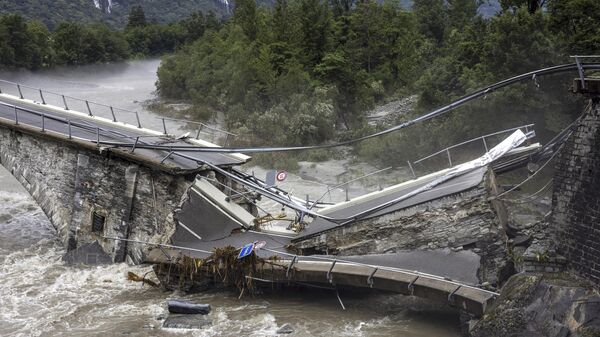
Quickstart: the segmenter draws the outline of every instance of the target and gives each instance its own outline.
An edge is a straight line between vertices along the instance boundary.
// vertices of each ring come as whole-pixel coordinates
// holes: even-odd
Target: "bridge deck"
[[[18,109],[18,119],[19,123],[41,128],[42,124],[41,114],[45,114],[44,123],[45,130],[65,135],[69,135],[69,125],[62,121],[69,120],[74,123],[82,123],[90,128],[72,127],[71,132],[72,137],[88,140],[97,141],[98,135],[100,141],[107,141],[133,143],[138,136],[140,144],[144,142],[148,144],[172,146],[191,145],[216,146],[207,142],[185,139],[178,139],[164,135],[157,131],[136,127],[132,125],[112,121],[108,119],[49,105],[44,105],[25,99],[21,99],[5,94],[0,94],[0,101],[9,105],[0,104],[0,118],[11,122],[15,122],[15,111],[12,104],[23,109]],[[170,151],[147,149],[135,149],[135,155],[143,157],[147,160],[163,164],[183,170],[195,170],[199,167],[198,162],[174,155],[164,159]],[[223,166],[238,165],[247,161],[249,157],[239,154],[233,154],[198,152],[190,152],[186,154],[203,162],[209,162],[216,165]],[[110,150],[116,152],[129,151],[129,149],[115,149]],[[111,146],[102,146],[107,149]],[[100,128],[99,134],[96,128]]]
[[[474,316],[479,317],[485,312],[486,307],[493,302],[498,294],[492,292],[441,278],[425,276],[420,276],[408,271],[380,269],[376,269],[372,266],[360,265],[341,262],[336,263],[333,267],[331,262],[311,261],[299,261],[293,264],[293,271],[287,273],[287,267],[292,263],[291,259],[277,262],[284,267],[271,269],[271,275],[267,272],[267,277],[276,282],[287,282],[291,281],[349,286],[382,290],[428,299],[440,303],[446,303],[461,309]]]
[[[488,305],[492,303],[498,294],[475,286],[477,279],[476,275],[480,257],[470,252],[453,252],[445,251],[411,252],[358,256],[329,257],[321,256],[303,256],[295,260],[283,255],[274,263],[265,262],[262,268],[253,274],[258,277],[254,282],[293,283],[297,282],[301,285],[307,283],[334,286],[345,286],[375,289],[420,297],[440,303],[447,303],[477,317],[482,315]],[[167,260],[165,254],[172,257],[182,253],[178,250],[170,249],[166,250],[152,250],[146,262],[158,264],[171,264],[173,260]],[[441,267],[456,277],[427,273],[427,269],[435,269]],[[278,255],[272,251],[258,250],[258,254],[264,257]],[[404,266],[418,266],[419,271],[412,271]],[[201,282],[200,276],[194,278]]]
[[[279,247],[278,250],[285,252],[285,246],[289,245],[292,241],[301,240],[317,235],[325,231],[335,228],[339,225],[321,218],[317,218],[305,229],[296,235],[281,235],[267,232],[253,231],[240,231],[242,226],[215,209],[210,207],[202,207],[207,201],[193,190],[189,194],[188,202],[183,205],[177,215],[178,221],[184,226],[178,225],[172,240],[172,244],[211,252],[214,248],[228,246],[241,247],[249,243],[257,241],[266,241],[268,247]],[[416,195],[406,200],[377,212],[372,216],[377,216],[441,198],[452,194],[464,192],[476,186],[482,181],[484,172],[487,168],[483,167],[443,183],[430,190]],[[405,184],[386,193],[378,193],[372,199],[367,196],[331,207],[328,213],[326,208],[322,210],[326,215],[354,214],[371,205],[396,198],[417,189],[440,175],[436,174]],[[202,257],[202,254],[190,252],[193,256]],[[451,262],[450,266],[457,266]],[[439,272],[439,270],[432,270],[432,272]],[[207,222],[203,219],[212,219]]]
[[[373,207],[405,195],[422,187],[444,174],[444,170],[436,173],[402,184],[396,186],[388,191],[377,192],[354,199],[347,202],[334,205],[320,210],[319,213],[334,218],[347,218]],[[373,218],[441,198],[449,195],[463,192],[472,188],[480,184],[487,169],[486,166],[452,179],[437,186],[429,190],[422,192],[363,218],[364,219]],[[316,218],[294,240],[301,240],[311,237],[328,230],[341,226],[341,225],[327,220],[323,218]]]

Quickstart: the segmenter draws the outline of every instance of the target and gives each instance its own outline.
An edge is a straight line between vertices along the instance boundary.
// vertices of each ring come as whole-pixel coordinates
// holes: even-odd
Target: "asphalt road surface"
[[[99,135],[100,141],[133,143],[137,137],[141,137],[138,141],[153,145],[180,146],[198,145],[183,140],[165,136],[154,135],[141,129],[126,127],[118,123],[104,123],[96,122],[91,118],[81,117],[71,113],[49,108],[43,105],[15,104],[23,109],[18,109],[18,122],[35,127],[42,128],[42,119],[40,114],[47,115],[44,119],[44,129],[68,135],[70,126],[61,120],[70,119],[72,123],[80,123],[87,127],[71,127],[71,133],[73,137],[96,141],[98,136],[96,128],[101,128]],[[229,154],[198,152],[185,152],[185,154],[197,159],[202,162],[207,162],[221,166],[238,165],[245,162],[242,158]],[[193,160],[180,157],[176,155],[172,155],[163,162],[185,170],[192,170],[197,168],[198,164]],[[168,155],[169,150],[135,149],[135,155],[144,156],[153,161],[159,162]],[[13,107],[0,104],[0,117],[15,122],[15,112]],[[0,96],[0,101],[13,106],[14,102]],[[25,109],[35,111],[30,112]]]

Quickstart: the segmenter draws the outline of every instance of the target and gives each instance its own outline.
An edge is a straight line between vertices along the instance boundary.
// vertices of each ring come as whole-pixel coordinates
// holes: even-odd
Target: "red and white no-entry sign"
[[[277,181],[280,182],[284,181],[286,179],[287,175],[288,174],[284,171],[278,171],[276,177]]]

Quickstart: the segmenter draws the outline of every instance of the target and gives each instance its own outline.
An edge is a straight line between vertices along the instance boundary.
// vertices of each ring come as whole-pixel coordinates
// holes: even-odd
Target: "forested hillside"
[[[16,0],[2,0],[0,4],[0,14],[17,13],[29,19],[40,20],[52,31],[61,22],[65,21],[82,23],[103,22],[114,28],[123,28],[127,23],[128,14],[133,6],[141,5],[144,9],[148,23],[170,23],[178,21],[187,17],[192,13],[200,11],[204,13],[214,12],[217,17],[227,16],[230,10],[225,0],[113,0]]]
[[[383,3],[336,0],[326,3],[316,0],[277,0],[273,9],[258,8],[253,0],[239,0],[232,18],[218,30],[209,32],[192,44],[165,58],[159,69],[158,90],[163,97],[192,100],[203,111],[223,111],[230,129],[245,136],[253,144],[288,145],[313,144],[356,137],[375,130],[364,122],[364,111],[388,99],[416,93],[420,96],[417,114],[436,107],[479,87],[510,76],[547,66],[569,61],[569,54],[597,54],[600,50],[600,26],[600,2],[593,0],[550,1],[528,0],[501,0],[502,9],[495,17],[485,18],[478,14],[478,3],[471,0],[415,0],[411,11],[404,10],[399,2],[387,1]],[[408,157],[473,134],[479,134],[523,121],[535,121],[541,131],[554,131],[565,125],[577,109],[567,92],[568,78],[548,78],[541,83],[542,91],[534,83],[521,85],[489,97],[485,102],[470,105],[462,111],[415,128],[364,144],[358,150],[364,156],[394,164],[403,163]]]
[[[149,22],[158,23],[170,23],[178,21],[186,17],[191,13],[199,11],[206,13],[213,11],[218,18],[231,16],[235,4],[235,0],[109,0],[2,0],[0,4],[0,14],[7,13],[18,13],[27,18],[41,21],[52,31],[61,21],[67,21],[83,23],[96,22],[103,22],[114,28],[123,28],[127,23],[127,16],[133,6],[140,5],[144,8]],[[494,15],[499,8],[498,0],[483,0],[480,5],[480,13],[487,17]],[[258,6],[272,7],[276,1],[273,0],[257,0]],[[413,0],[401,0],[400,5],[407,9],[411,8]]]
[[[161,55],[172,52],[183,45],[191,43],[203,35],[205,31],[219,29],[222,23],[212,11],[205,15],[199,12],[189,14],[186,18],[171,24],[153,24],[148,22],[141,6],[132,7],[126,28],[117,31],[102,23],[92,23],[62,22],[51,32],[41,21],[27,20],[19,14],[0,14],[0,69],[28,68],[33,70],[61,65],[76,65],[112,62],[127,59]]]

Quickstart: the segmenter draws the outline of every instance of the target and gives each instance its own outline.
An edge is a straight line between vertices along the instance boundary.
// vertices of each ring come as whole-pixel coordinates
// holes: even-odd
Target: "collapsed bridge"
[[[424,216],[423,209],[468,205],[473,214],[456,214],[450,225],[471,221],[468,231],[480,225],[483,218],[489,226],[486,233],[479,233],[497,246],[501,223],[492,216],[502,217],[502,209],[486,199],[494,194],[494,176],[490,167],[498,165],[506,170],[517,167],[530,160],[531,153],[499,164],[498,159],[526,151],[533,151],[541,157],[553,153],[555,145],[518,147],[534,134],[518,131],[480,158],[336,205],[329,205],[296,197],[236,168],[251,158],[241,153],[289,151],[344,145],[398,130],[439,115],[502,87],[540,75],[578,69],[575,64],[548,68],[515,77],[481,90],[447,106],[416,119],[367,137],[333,145],[278,148],[222,148],[211,143],[190,137],[176,137],[167,133],[144,128],[136,112],[119,112],[113,107],[84,100],[79,101],[81,108],[74,108],[76,99],[41,90],[4,82],[0,95],[0,161],[31,194],[51,220],[69,252],[65,258],[71,262],[88,264],[119,261],[167,263],[175,256],[194,258],[208,257],[215,249],[229,246],[240,247],[248,243],[265,241],[262,257],[281,255],[280,266],[266,279],[275,282],[297,281],[315,283],[322,281],[353,286],[374,286],[393,291],[431,298],[449,300],[475,315],[480,315],[496,294],[480,288],[483,279],[493,281],[496,246],[482,254],[457,251],[412,256],[401,248],[418,249],[426,242],[426,236],[416,245],[392,245],[401,238],[393,233],[400,223],[416,215]],[[257,225],[259,195],[281,204],[296,213],[291,222],[300,225],[295,232],[288,227]],[[456,231],[453,246],[477,248],[477,242],[459,241],[460,235]],[[450,275],[463,265],[478,266],[484,261],[492,268],[472,268],[457,275]],[[388,226],[387,237],[373,236],[372,225]],[[326,256],[329,261],[308,261],[300,255]],[[600,64],[582,64],[584,69],[600,69]],[[133,125],[120,118],[124,115],[135,116]],[[448,262],[445,266],[432,263],[444,256]],[[439,216],[429,216],[429,225],[441,221]],[[362,261],[365,252],[375,253],[368,262]],[[344,256],[344,261],[331,257],[330,252]],[[366,240],[358,240],[363,234],[372,236]],[[483,216],[470,217],[478,212]]]

